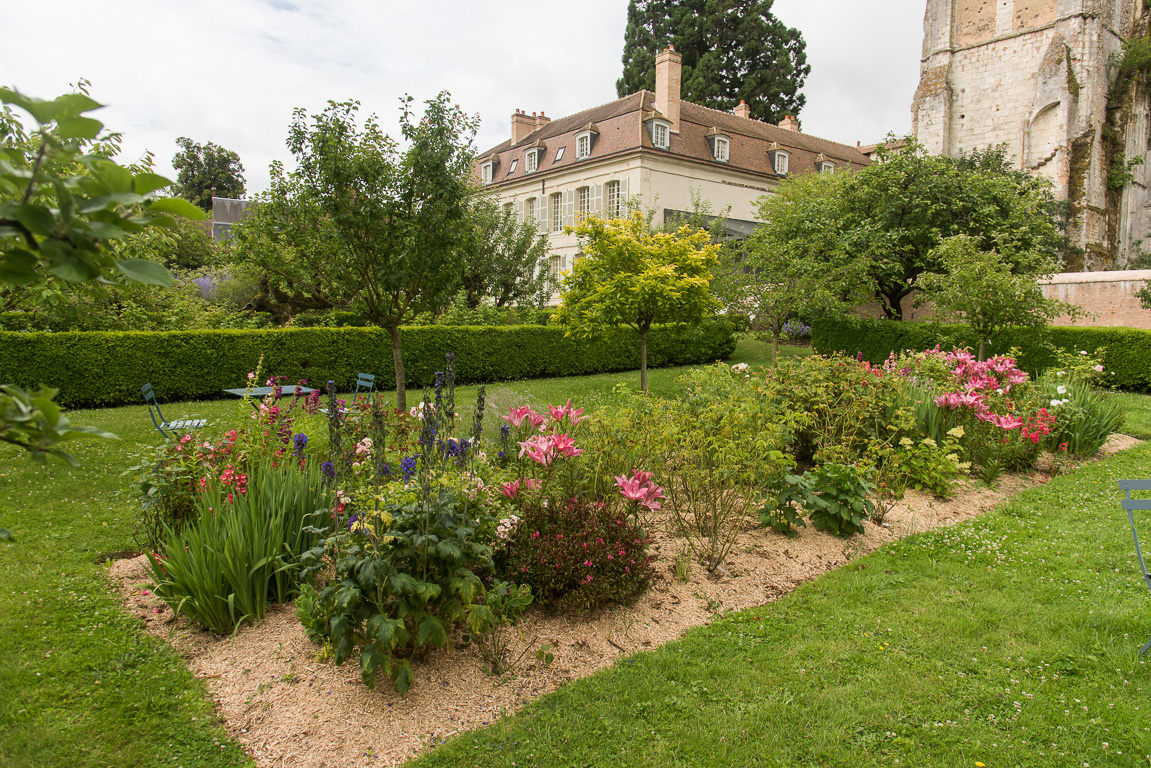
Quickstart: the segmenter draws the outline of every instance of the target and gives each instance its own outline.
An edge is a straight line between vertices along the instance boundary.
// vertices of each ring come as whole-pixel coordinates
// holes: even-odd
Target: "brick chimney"
[[[535,127],[538,128],[543,126],[550,122],[551,118],[546,117],[542,110],[537,117],[535,113],[533,113],[533,118],[535,118]]]
[[[799,124],[797,119],[790,115],[786,115],[784,119],[778,123],[778,127],[782,129],[795,132],[799,132]]]
[[[734,115],[744,118],[750,118],[750,106],[743,100],[741,100],[740,104],[734,108]]]
[[[517,108],[515,112],[511,117],[511,146],[515,146],[535,130],[537,118],[524,112]]]
[[[655,107],[671,124],[671,132],[678,133],[680,128],[681,66],[682,56],[674,50],[674,46],[670,46],[657,54],[656,65]]]

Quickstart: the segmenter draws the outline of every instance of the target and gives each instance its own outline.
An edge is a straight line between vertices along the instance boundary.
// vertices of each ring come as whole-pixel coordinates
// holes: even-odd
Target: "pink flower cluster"
[[[544,466],[550,465],[557,457],[572,458],[580,455],[585,451],[575,447],[573,438],[565,434],[536,435],[518,443],[521,448],[519,455],[520,459],[526,456],[530,459]]]
[[[651,480],[651,473],[640,470],[635,470],[630,478],[623,476],[615,476],[615,482],[624,498],[637,502],[641,506],[653,511],[660,509],[659,499],[665,498],[662,487],[655,485]]]
[[[547,424],[547,416],[536,412],[527,405],[516,408],[509,408],[509,414],[503,418],[518,429],[526,420],[532,429],[540,429]],[[570,397],[564,406],[556,406],[549,404],[548,409],[553,422],[553,428],[558,430],[566,418],[569,427],[576,427],[583,419],[584,408],[575,409],[572,406]]]
[[[972,410],[978,419],[992,424],[1005,430],[1017,429],[1023,425],[1023,419],[1009,414],[995,414],[985,399],[992,395],[1006,395],[1015,386],[1028,380],[1028,375],[1017,368],[1014,360],[1004,356],[997,356],[983,362],[978,362],[971,353],[965,350],[954,350],[943,354],[938,347],[925,353],[928,356],[940,357],[954,366],[951,371],[957,391],[948,392],[936,397],[935,402],[938,407],[953,410],[964,408]]]
[[[510,499],[517,499],[521,486],[521,479],[503,484],[500,489],[502,493]],[[536,491],[542,484],[540,480],[533,478],[528,478],[522,481],[523,487],[529,491]]]

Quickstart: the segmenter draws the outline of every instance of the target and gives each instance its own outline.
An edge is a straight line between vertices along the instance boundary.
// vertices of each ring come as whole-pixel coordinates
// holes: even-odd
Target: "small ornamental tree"
[[[574,228],[566,228],[580,237],[582,256],[576,259],[571,272],[564,280],[561,291],[562,303],[556,315],[557,322],[566,328],[567,335],[591,337],[611,327],[625,325],[637,330],[640,342],[640,368],[641,390],[647,393],[647,335],[652,325],[658,323],[678,323],[697,324],[709,313],[720,307],[710,291],[711,272],[717,261],[718,246],[709,243],[710,237],[706,231],[684,227],[673,233],[651,232],[641,213],[637,212],[627,219],[603,219],[593,216],[586,217]]]
[[[772,336],[772,365],[776,364],[779,344],[786,324],[792,317],[839,316],[866,298],[870,284],[867,273],[868,262],[844,252],[834,238],[821,236],[833,230],[838,211],[833,195],[809,192],[812,187],[842,186],[845,175],[812,174],[780,187],[777,193],[760,199],[758,217],[763,222],[745,242],[725,245],[712,288],[729,309],[748,315],[753,327],[767,331]],[[796,216],[791,212],[803,205],[805,216]]]
[[[212,212],[212,197],[241,198],[245,191],[244,170],[238,154],[212,142],[202,145],[186,137],[179,137],[176,142],[181,149],[173,158],[172,163],[178,174],[175,189],[180,196],[207,212]]]
[[[1032,252],[1009,262],[994,251],[981,251],[972,237],[961,235],[946,239],[932,254],[947,271],[924,273],[915,285],[923,291],[916,301],[917,306],[929,302],[940,319],[960,321],[970,326],[979,339],[978,360],[985,361],[987,343],[1008,326],[1041,328],[1059,315],[1082,316],[1086,313],[1078,306],[1045,297],[1037,280],[1056,272],[1057,266],[1049,256]]]

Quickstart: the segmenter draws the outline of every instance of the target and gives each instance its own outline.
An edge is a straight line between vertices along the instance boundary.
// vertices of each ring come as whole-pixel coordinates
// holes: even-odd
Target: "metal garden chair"
[[[361,393],[365,393],[370,397],[374,391],[375,374],[357,373],[357,379],[355,391],[351,401],[353,404]],[[342,407],[339,412],[344,415],[350,410],[346,407]],[[326,415],[330,412],[325,408],[319,410],[319,412]]]
[[[1151,591],[1151,573],[1148,572],[1141,549],[1134,519],[1134,511],[1151,511],[1151,499],[1133,499],[1130,491],[1151,491],[1151,480],[1118,480],[1119,489],[1125,491],[1125,498],[1122,502],[1123,509],[1127,511],[1134,538],[1136,551],[1145,584]],[[1139,650],[1142,657],[1151,647],[1151,639]]]
[[[168,432],[188,432],[196,430],[202,427],[207,423],[207,419],[186,419],[169,422],[163,415],[159,404],[156,399],[152,385],[148,383],[142,387],[141,392],[148,407],[150,416],[156,429],[167,439],[173,437]]]

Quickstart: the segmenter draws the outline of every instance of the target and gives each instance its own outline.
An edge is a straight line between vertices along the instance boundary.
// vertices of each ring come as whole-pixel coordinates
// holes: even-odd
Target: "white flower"
[[[1067,389],[1065,385],[1059,385],[1057,388],[1057,393],[1061,395],[1066,393]]]
[[[1050,402],[1050,407],[1055,408],[1062,404],[1062,401],[1058,399],[1052,399]]]
[[[1083,350],[1081,350],[1080,353],[1081,356],[1085,356],[1089,353],[1087,351]]]
[[[1094,367],[1094,371],[1101,373],[1103,372],[1104,368],[1102,364],[1099,364]]]
[[[1065,372],[1063,371],[1059,371],[1056,373],[1057,377],[1061,377],[1065,375]]]
[[[740,363],[732,366],[732,370],[736,372],[742,373],[746,371],[748,367],[748,363]]]

